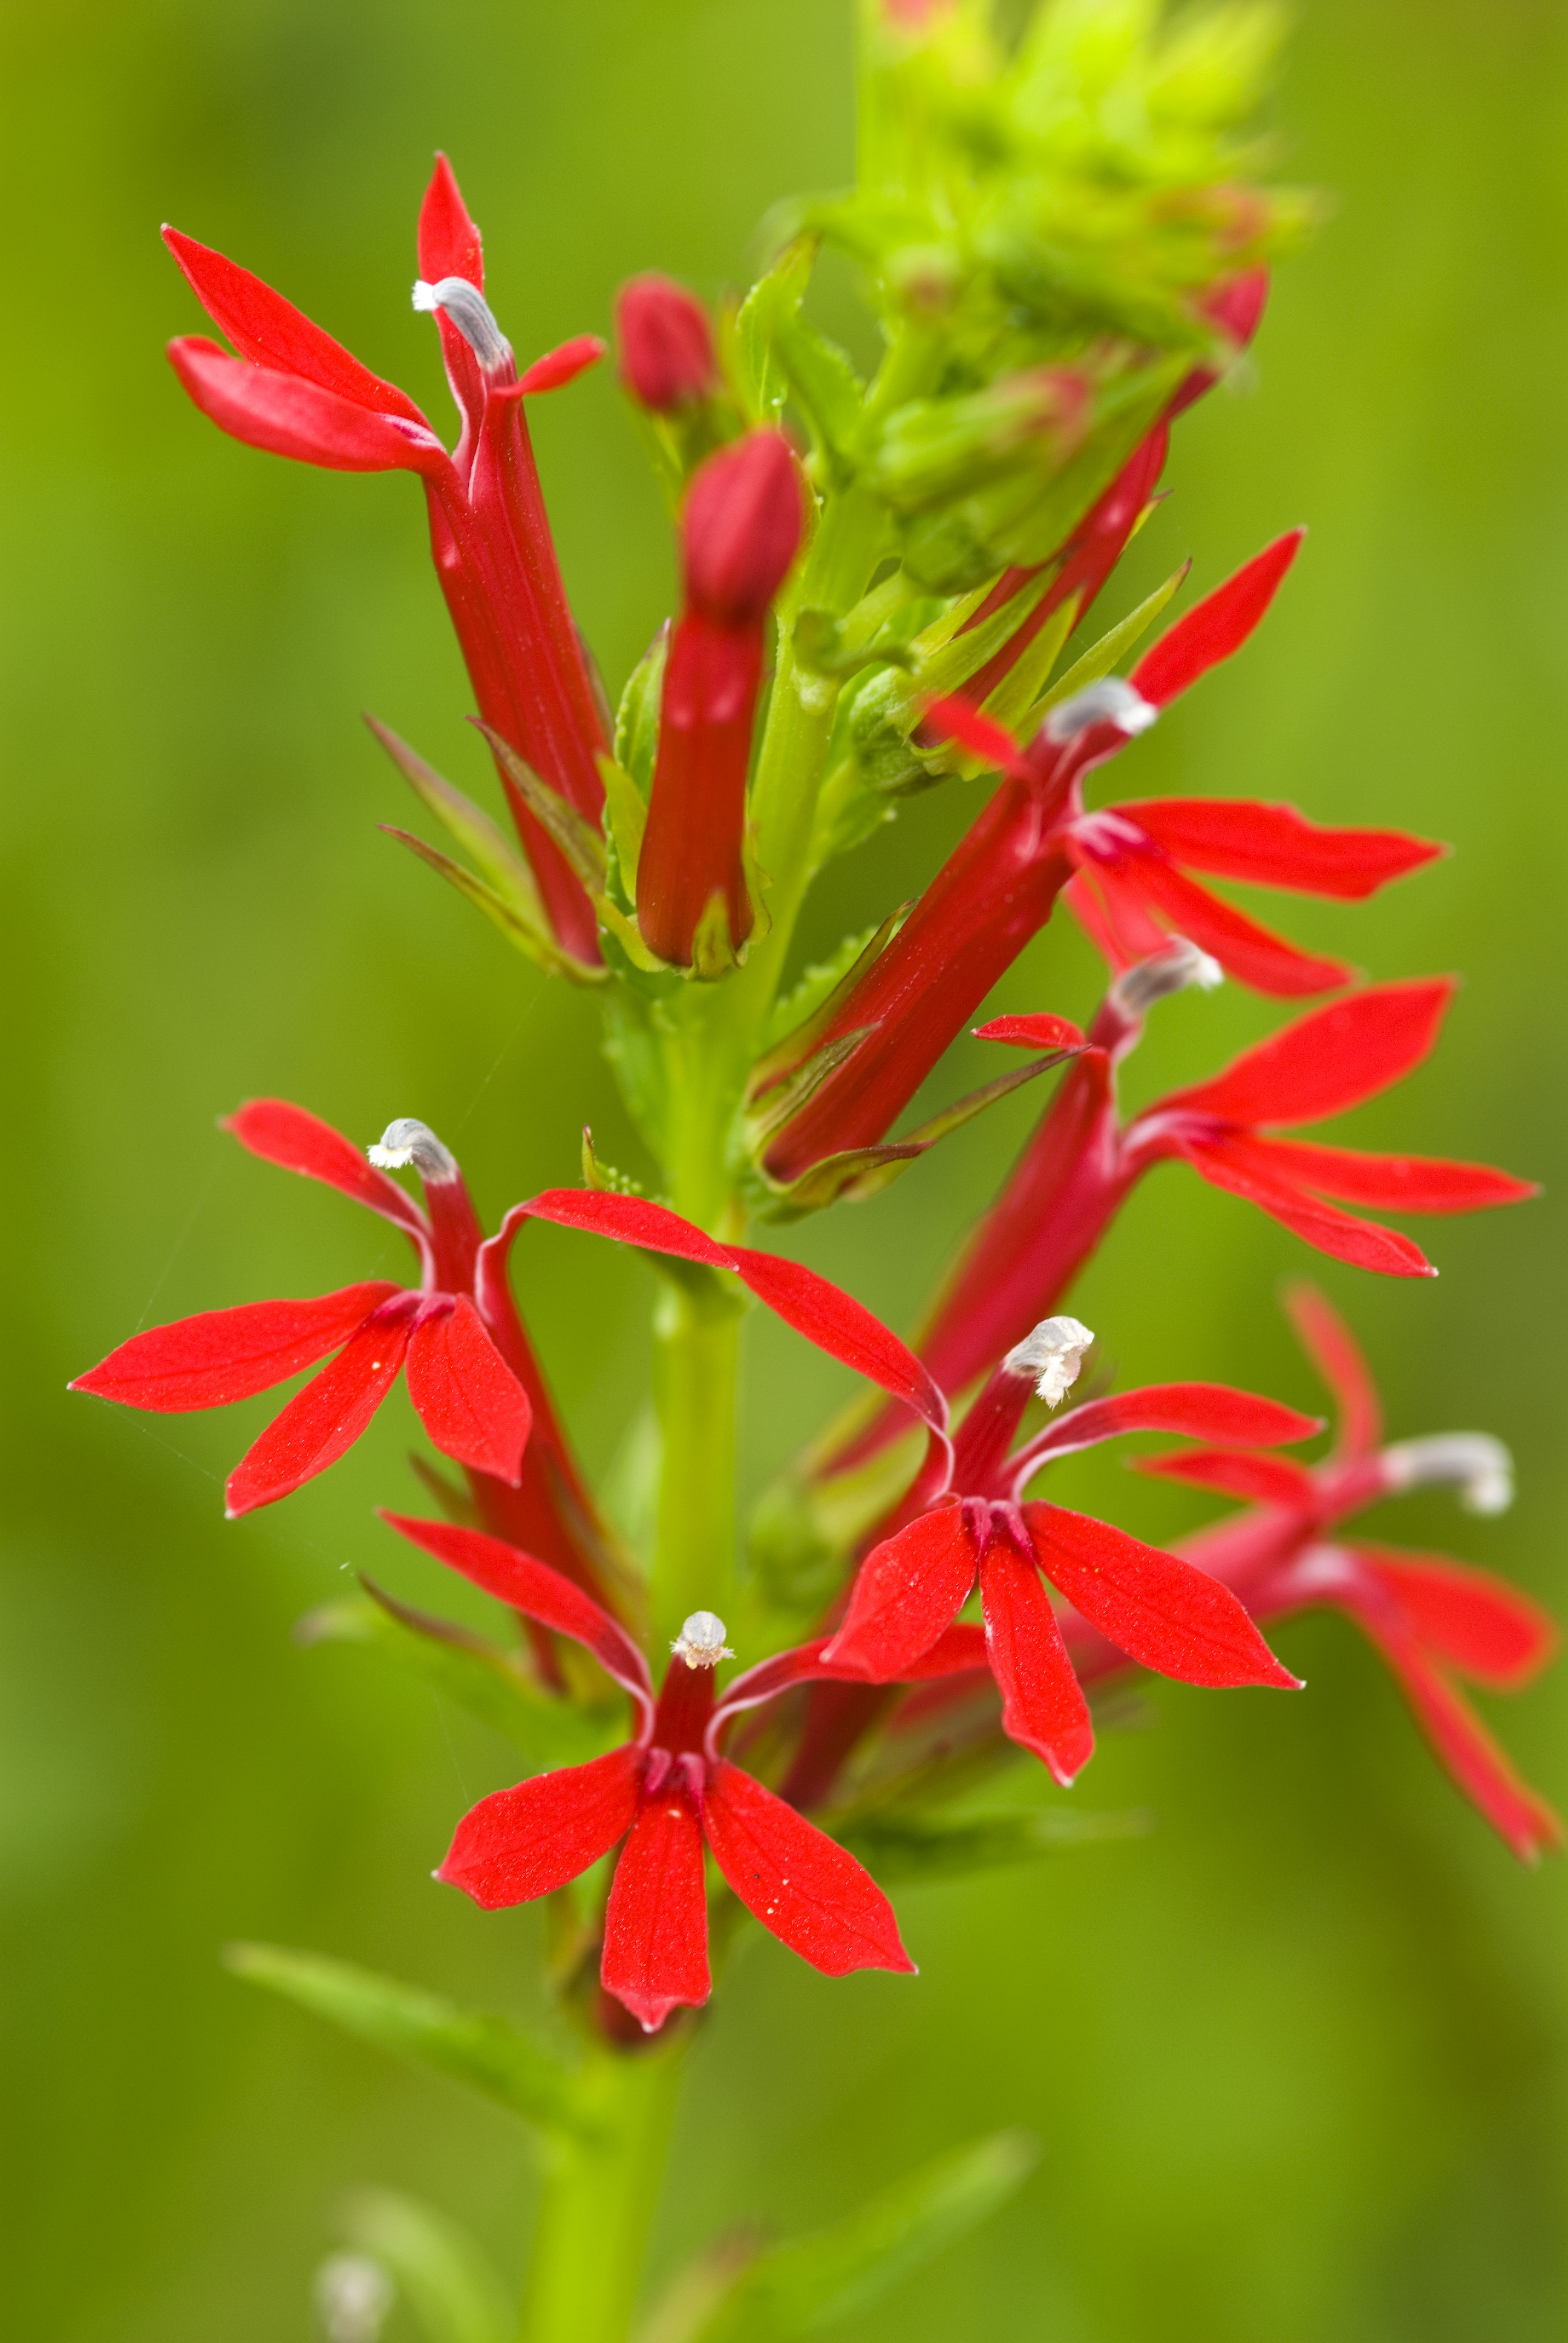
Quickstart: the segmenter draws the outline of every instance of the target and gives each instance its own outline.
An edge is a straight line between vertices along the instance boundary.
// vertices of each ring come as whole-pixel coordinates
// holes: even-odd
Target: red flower
[[[1523,1860],[1563,1844],[1563,1825],[1549,1805],[1525,1785],[1459,1690],[1457,1677],[1499,1691],[1518,1690],[1538,1673],[1556,1648],[1555,1625],[1534,1604],[1496,1577],[1439,1555],[1409,1553],[1361,1540],[1344,1544],[1336,1534],[1347,1518],[1386,1497],[1429,1485],[1454,1485],[1470,1510],[1490,1514],[1512,1500],[1512,1471],[1507,1451],[1487,1434],[1460,1433],[1382,1445],[1382,1413],[1374,1385],[1351,1332],[1315,1289],[1302,1285],[1288,1299],[1298,1333],[1339,1403],[1339,1430],[1334,1450],[1320,1466],[1208,1450],[1141,1460],[1141,1469],[1251,1501],[1253,1508],[1183,1542],[1183,1554],[1234,1589],[1254,1617],[1271,1620],[1313,1607],[1334,1607],[1353,1619],[1389,1664],[1437,1755],[1459,1787]]]
[[[1113,983],[1090,1030],[1090,1047],[1077,1056],[997,1199],[967,1242],[917,1345],[941,1387],[960,1393],[1061,1301],[1138,1180],[1161,1161],[1183,1160],[1212,1183],[1246,1197],[1324,1253],[1388,1275],[1434,1275],[1422,1252],[1404,1235],[1337,1210],[1322,1192],[1391,1210],[1451,1213],[1521,1201],[1538,1192],[1533,1185],[1490,1167],[1447,1160],[1380,1155],[1267,1137],[1267,1129],[1347,1111],[1401,1080],[1429,1054],[1453,991],[1449,979],[1369,986],[1302,1019],[1241,1057],[1211,1081],[1157,1101],[1125,1127],[1117,1115],[1114,1069],[1141,1038],[1146,1011],[1164,994],[1219,974],[1205,956],[1180,939]],[[885,1411],[833,1455],[826,1470],[840,1473],[879,1449],[909,1419],[898,1409]],[[1040,1049],[1056,1021],[1028,1016],[1000,1019],[976,1030],[980,1037]]]
[[[620,291],[615,307],[621,380],[634,400],[654,413],[671,414],[715,397],[722,387],[709,317],[701,303],[676,281],[654,271],[631,279]]]
[[[617,1622],[567,1581],[528,1554],[476,1531],[387,1514],[393,1528],[533,1621],[585,1645],[633,1703],[638,1725],[630,1741],[588,1764],[537,1776],[484,1799],[461,1822],[437,1875],[490,1910],[530,1900],[565,1885],[623,1841],[606,1908],[600,1981],[651,2033],[679,2006],[699,2006],[709,1996],[704,1845],[738,1898],[777,1937],[828,1976],[872,1966],[912,1974],[890,1905],[859,1863],[783,1800],[721,1755],[723,1732],[734,1715],[792,1684],[835,1674],[818,1644],[776,1656],[736,1679],[716,1703],[714,1668],[729,1654],[722,1621],[705,1612],[687,1620],[657,1699],[644,1655]],[[973,1667],[972,1639],[957,1635],[919,1672],[932,1674]]]
[[[879,1141],[999,977],[1046,920],[1062,890],[1116,965],[1160,947],[1175,926],[1240,980],[1264,992],[1317,991],[1347,980],[1342,965],[1302,954],[1192,881],[1180,864],[1325,895],[1361,897],[1441,850],[1399,832],[1320,829],[1289,807],[1247,801],[1164,800],[1086,812],[1081,800],[1083,778],[1152,722],[1161,708],[1241,646],[1264,614],[1301,541],[1295,531],[1267,548],[1168,630],[1125,681],[1101,682],[1053,709],[1028,752],[960,700],[935,702],[930,719],[1002,770],[999,790],[892,940],[849,985],[813,1040],[825,1071],[765,1151],[766,1172],[785,1187],[826,1156]],[[791,1070],[782,1051],[778,1080]]]
[[[717,973],[751,933],[754,917],[742,864],[746,784],[769,603],[794,559],[803,524],[802,486],[789,443],[778,431],[760,429],[706,460],[692,479],[681,519],[686,605],[672,632],[664,675],[658,754],[637,878],[638,923],[647,943],[666,961]]]
[[[419,1253],[422,1281],[414,1290],[377,1280],[310,1300],[266,1302],[209,1312],[135,1336],[71,1386],[144,1410],[182,1412],[226,1404],[272,1387],[332,1353],[338,1354],[288,1403],[229,1476],[226,1493],[231,1519],[278,1500],[336,1461],[357,1440],[403,1369],[414,1405],[436,1446],[474,1472],[515,1485],[520,1482],[533,1411],[525,1383],[538,1381],[509,1299],[477,1275],[481,1233],[458,1166],[424,1124],[394,1122],[375,1152],[382,1162],[413,1162],[424,1181],[427,1212],[338,1132],[305,1111],[276,1100],[245,1104],[226,1125],[251,1152],[339,1189],[399,1227]]]
[[[1003,1731],[1041,1757],[1058,1781],[1070,1784],[1093,1750],[1091,1720],[1046,1582],[1128,1658],[1165,1674],[1204,1685],[1297,1684],[1268,1649],[1240,1602],[1202,1571],[1099,1521],[1048,1503],[1021,1502],[1023,1490],[1045,1463],[1130,1430],[1158,1430],[1254,1446],[1303,1438],[1318,1427],[1314,1420],[1251,1394],[1201,1383],[1150,1387],[1082,1405],[1010,1456],[1008,1451],[1032,1386],[1054,1406],[1075,1378],[1092,1335],[1074,1319],[1049,1319],[1004,1359],[975,1401],[958,1435],[950,1473],[934,1505],[927,1493],[902,1507],[903,1521],[866,1556],[855,1581],[842,1624],[823,1655],[841,1670],[873,1682],[901,1681],[950,1627],[979,1581],[989,1661],[1001,1693]]]
[[[558,387],[603,355],[604,344],[585,335],[540,358],[518,377],[511,351],[484,300],[481,241],[444,157],[439,157],[419,215],[417,306],[437,312],[448,378],[464,423],[453,455],[405,393],[377,377],[261,280],[195,240],[166,227],[166,241],[204,307],[240,354],[236,359],[203,337],[172,341],[169,356],[193,401],[224,429],[247,444],[327,468],[348,471],[413,470],[424,481],[437,571],[483,719],[581,813],[598,823],[603,798],[595,756],[606,747],[605,727],[558,568],[523,412],[523,397]],[[501,768],[515,819],[562,947],[586,963],[598,960],[596,923],[586,893]]]

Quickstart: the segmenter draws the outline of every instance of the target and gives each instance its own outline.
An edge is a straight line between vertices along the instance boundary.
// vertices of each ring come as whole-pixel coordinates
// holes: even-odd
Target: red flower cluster
[[[1251,801],[1158,800],[1088,811],[1081,801],[1084,779],[1154,721],[1161,709],[1240,649],[1263,616],[1302,540],[1299,530],[1276,541],[1175,624],[1136,666],[1130,680],[1097,683],[1051,710],[1028,751],[962,700],[935,702],[927,721],[999,769],[1003,778],[990,802],[890,942],[849,978],[809,1034],[821,1073],[766,1148],[763,1167],[784,1188],[825,1158],[879,1141],[980,1002],[1064,896],[1116,968],[1126,967],[1179,930],[1241,981],[1267,993],[1291,996],[1345,983],[1349,969],[1302,952],[1194,882],[1184,866],[1323,896],[1358,899],[1426,861],[1442,850],[1397,831],[1322,829],[1291,808]],[[801,1071],[785,1044],[756,1096]]]

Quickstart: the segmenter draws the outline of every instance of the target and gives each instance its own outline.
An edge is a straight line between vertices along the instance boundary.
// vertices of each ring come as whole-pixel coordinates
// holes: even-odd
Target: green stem
[[[659,1296],[655,1311],[653,1383],[663,1443],[652,1596],[656,1634],[666,1645],[677,1636],[686,1617],[700,1609],[729,1616],[735,1586],[735,1451],[739,1303],[704,1271],[703,1284],[667,1288]]]
[[[551,2149],[536,2227],[518,2343],[626,2343],[638,2298],[646,2241],[659,2189],[679,2085],[685,2043],[681,2038],[669,2046],[632,2055],[597,2054],[594,2068],[584,2078],[586,2108],[598,2133],[593,2140],[561,2142]]]

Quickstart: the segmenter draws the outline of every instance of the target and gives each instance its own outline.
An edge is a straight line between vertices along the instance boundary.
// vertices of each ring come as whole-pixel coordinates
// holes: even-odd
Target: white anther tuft
[[[1514,1493],[1513,1460],[1509,1450],[1493,1436],[1474,1432],[1432,1435],[1393,1444],[1382,1452],[1380,1460],[1388,1487],[1394,1493],[1431,1486],[1454,1486],[1463,1510],[1482,1516],[1501,1513],[1511,1506]]]
[[[400,1118],[388,1124],[378,1141],[367,1149],[367,1159],[375,1167],[387,1171],[414,1167],[427,1182],[452,1182],[460,1176],[457,1161],[426,1124],[413,1118]]]
[[[1053,1408],[1058,1406],[1079,1376],[1086,1352],[1096,1338],[1081,1322],[1069,1316],[1056,1316],[1040,1322],[1008,1353],[1002,1363],[1008,1373],[1035,1380],[1037,1395]]]
[[[447,277],[433,284],[418,279],[413,289],[413,306],[417,312],[445,312],[472,349],[482,369],[488,373],[511,363],[513,354],[510,346],[479,290],[464,277]]]
[[[1184,937],[1173,936],[1166,947],[1127,970],[1111,988],[1110,1000],[1125,1017],[1141,1018],[1155,1002],[1190,987],[1204,990],[1213,990],[1223,981],[1224,970],[1219,962]]]
[[[723,1659],[735,1656],[725,1642],[726,1624],[714,1613],[700,1610],[685,1619],[679,1636],[671,1644],[672,1655],[684,1661],[691,1668],[714,1667]]]
[[[1091,727],[1101,724],[1113,724],[1130,737],[1143,732],[1154,723],[1160,711],[1123,679],[1109,677],[1089,686],[1056,706],[1046,716],[1043,729],[1046,739],[1058,746],[1066,744]]]
[[[327,2343],[377,2343],[395,2301],[395,2288],[381,2265],[365,2256],[346,2253],[333,2256],[318,2268],[313,2290],[316,2309]]]

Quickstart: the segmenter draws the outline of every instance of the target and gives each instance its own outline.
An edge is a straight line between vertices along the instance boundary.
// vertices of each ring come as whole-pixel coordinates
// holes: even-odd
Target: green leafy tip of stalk
[[[724,2240],[683,2272],[641,2330],[637,2343],[790,2343],[868,2308],[992,2215],[1015,2193],[1038,2160],[1038,2145],[1026,2132],[1007,2129],[940,2157],[871,2198],[846,2218],[809,2237],[747,2253],[747,2239]]]
[[[284,1996],[376,2047],[479,2090],[551,2138],[597,2142],[599,2128],[583,2108],[576,2073],[504,2017],[465,2010],[442,1996],[327,1956],[265,1944],[241,1942],[226,1946],[222,1958],[231,1973]]]

